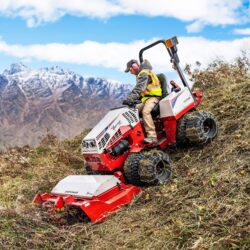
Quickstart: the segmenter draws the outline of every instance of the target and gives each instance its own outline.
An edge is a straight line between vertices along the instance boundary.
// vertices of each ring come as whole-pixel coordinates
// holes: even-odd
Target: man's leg
[[[148,138],[154,138],[158,137],[156,135],[155,126],[152,118],[151,113],[152,110],[159,101],[159,98],[155,97],[150,97],[144,104],[143,110],[142,111],[144,126]]]
[[[139,113],[141,113],[143,109],[144,105],[144,103],[140,103],[136,105],[135,108],[138,109]]]

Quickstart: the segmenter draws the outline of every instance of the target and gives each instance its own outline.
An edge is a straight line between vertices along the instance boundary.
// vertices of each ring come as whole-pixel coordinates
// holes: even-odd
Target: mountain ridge
[[[85,128],[93,126],[108,109],[117,105],[127,96],[130,90],[131,86],[127,84],[123,84],[117,81],[107,79],[98,77],[84,77],[69,70],[56,66],[37,69],[31,69],[21,63],[10,64],[9,69],[4,70],[0,77],[0,129],[1,133],[0,138],[0,150],[10,146],[21,146],[26,144],[33,145],[37,145],[40,140],[39,138],[44,136],[49,132],[54,134],[61,139],[74,136]]]

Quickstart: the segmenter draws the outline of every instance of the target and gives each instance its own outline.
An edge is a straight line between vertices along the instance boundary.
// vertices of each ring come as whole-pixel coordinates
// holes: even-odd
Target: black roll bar
[[[166,40],[159,40],[143,48],[139,51],[139,60],[141,64],[143,61],[143,53],[147,50],[161,43],[164,44],[170,56],[170,62],[173,63],[174,67],[174,68],[177,72],[184,86],[188,88],[192,96],[195,103],[197,102],[195,97],[194,97],[192,92],[182,71],[179,64],[180,61],[177,53],[178,49],[177,48],[178,41],[176,36]]]

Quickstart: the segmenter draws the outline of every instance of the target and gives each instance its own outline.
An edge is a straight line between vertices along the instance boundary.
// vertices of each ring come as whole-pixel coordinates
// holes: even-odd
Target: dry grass
[[[212,112],[217,117],[220,127],[219,136],[215,141],[203,148],[189,148],[170,150],[170,155],[175,164],[174,176],[170,182],[161,186],[147,188],[128,206],[122,209],[103,224],[79,223],[69,226],[58,227],[52,223],[41,220],[37,210],[29,205],[36,191],[48,191],[63,177],[70,174],[84,174],[83,161],[80,155],[79,144],[83,134],[71,141],[59,142],[52,136],[47,137],[38,148],[14,148],[0,155],[0,248],[9,249],[123,249],[162,249],[250,249],[250,156],[249,136],[250,120],[249,110],[250,90],[250,80],[246,72],[238,65],[227,65],[223,63],[212,66],[207,71],[195,70],[192,74],[193,79],[199,82],[205,93],[204,101],[200,108]],[[205,81],[208,73],[211,80]],[[237,77],[231,77],[238,71]],[[234,66],[234,73],[230,72]]]

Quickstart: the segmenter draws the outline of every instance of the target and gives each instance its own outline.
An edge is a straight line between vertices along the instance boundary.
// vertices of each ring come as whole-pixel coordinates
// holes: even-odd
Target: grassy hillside
[[[79,144],[84,133],[72,140],[60,142],[52,136],[46,137],[38,148],[25,147],[12,149],[0,155],[0,248],[9,249],[107,249],[115,248],[146,249],[158,248],[173,249],[250,249],[250,143],[249,139],[250,117],[249,107],[250,97],[250,78],[247,72],[248,68],[248,61],[243,57],[231,65],[216,61],[205,70],[197,69],[193,71],[187,66],[187,72],[204,92],[205,96],[200,109],[213,112],[219,123],[219,134],[215,141],[203,148],[192,148],[176,149],[169,151],[170,156],[174,163],[174,175],[171,181],[161,186],[145,188],[143,192],[131,204],[112,216],[104,224],[78,223],[66,226],[57,226],[50,222],[42,219],[38,210],[30,205],[31,200],[38,190],[43,192],[48,191],[62,178],[70,174],[84,174],[83,167],[84,163],[80,154]]]

